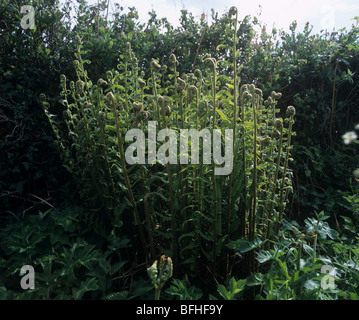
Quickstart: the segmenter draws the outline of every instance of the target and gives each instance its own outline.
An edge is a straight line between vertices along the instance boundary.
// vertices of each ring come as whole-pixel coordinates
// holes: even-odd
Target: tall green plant
[[[276,237],[291,187],[289,166],[294,107],[288,107],[289,116],[285,119],[277,119],[278,110],[276,106],[280,94],[274,92],[264,101],[263,92],[252,84],[239,87],[236,42],[237,11],[233,7],[230,12],[235,16],[233,35],[232,62],[220,61],[208,55],[204,56],[194,73],[182,74],[180,78],[177,69],[178,61],[173,53],[169,58],[169,68],[153,59],[150,66],[150,79],[144,79],[145,72],[139,76],[138,62],[128,44],[123,63],[118,64],[118,70],[107,73],[107,81],[101,79],[94,83],[88,78],[84,65],[89,61],[82,61],[80,41],[75,63],[77,82],[71,82],[68,90],[65,75],[61,79],[62,93],[66,109],[63,126],[49,113],[45,96],[41,97],[55,133],[65,166],[74,176],[84,200],[93,208],[103,208],[111,216],[111,209],[124,205],[133,212],[133,222],[137,229],[146,257],[164,254],[173,258],[175,274],[181,271],[200,276],[201,270],[232,273],[234,260],[227,254],[225,264],[222,257],[225,246],[232,248],[242,241],[254,242],[259,238],[262,243]],[[177,165],[153,161],[153,153],[137,148],[137,158],[144,154],[149,161],[145,164],[138,162],[131,164],[126,163],[126,154],[131,143],[124,138],[130,128],[140,128],[145,136],[153,134],[146,143],[146,147],[169,152],[167,159],[177,159]],[[233,138],[221,137],[220,145],[216,146],[211,138],[198,144],[199,160],[182,149],[179,154],[172,155],[170,144],[176,142],[180,147],[181,137],[192,130],[209,130],[212,137],[220,131],[232,130]],[[229,175],[216,175],[218,162],[205,163],[204,153],[208,147],[208,143],[222,152],[234,151],[229,155],[234,168]],[[250,253],[245,263],[244,271],[249,272],[255,269],[254,253]],[[233,74],[220,74],[217,67],[222,64],[232,67]],[[163,129],[176,133],[176,137],[165,136],[163,142],[157,134]],[[197,146],[191,138],[188,142],[187,149]],[[182,162],[185,155],[191,161]],[[156,121],[155,135],[152,126]],[[288,121],[290,126],[283,126]]]

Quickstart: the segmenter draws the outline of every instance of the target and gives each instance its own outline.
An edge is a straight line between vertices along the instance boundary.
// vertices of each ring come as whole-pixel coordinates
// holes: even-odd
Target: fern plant
[[[286,119],[278,118],[277,102],[281,95],[275,92],[265,99],[261,90],[253,84],[238,85],[240,68],[237,60],[238,52],[236,46],[237,22],[237,8],[231,8],[230,13],[233,36],[233,46],[228,49],[232,54],[232,62],[216,59],[208,55],[201,57],[193,72],[180,75],[177,70],[179,62],[174,54],[168,55],[168,65],[160,65],[159,61],[153,59],[150,64],[150,77],[146,80],[128,43],[117,70],[107,71],[107,80],[99,79],[95,84],[87,76],[85,65],[89,62],[81,59],[81,41],[79,37],[75,63],[77,78],[68,84],[65,76],[61,77],[62,96],[65,109],[62,121],[51,115],[45,95],[40,96],[56,136],[57,142],[65,166],[74,176],[84,201],[93,209],[106,211],[109,219],[113,221],[112,211],[123,206],[133,213],[133,220],[144,255],[143,259],[148,262],[162,254],[172,257],[175,275],[184,272],[201,277],[208,277],[215,271],[229,278],[234,271],[235,257],[228,251],[243,241],[267,243],[277,235],[291,188],[291,174],[289,166],[295,109],[289,106]],[[129,129],[141,129],[147,139],[144,150],[137,148],[137,158],[144,154],[147,163],[136,162],[129,164],[126,160],[126,154],[133,142],[125,139]],[[171,141],[179,148],[182,137],[192,130],[202,133],[202,143],[187,139],[188,150],[198,150],[199,158],[183,151],[171,153]],[[225,153],[230,153],[232,168],[229,174],[221,175],[216,174]],[[253,252],[248,252],[242,270],[249,273],[257,268]],[[209,163],[205,155],[213,141],[213,150],[223,156]],[[166,163],[157,160],[149,150],[161,151]],[[220,136],[219,144],[215,145],[215,136],[228,130],[233,134],[228,137]],[[228,66],[222,70],[233,70],[228,74],[218,73],[219,66]],[[164,129],[169,135],[160,138],[159,133]]]

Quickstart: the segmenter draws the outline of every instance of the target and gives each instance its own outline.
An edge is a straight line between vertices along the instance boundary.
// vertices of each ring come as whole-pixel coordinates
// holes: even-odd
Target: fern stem
[[[274,202],[275,192],[277,187],[277,183],[280,165],[280,159],[282,154],[283,134],[283,127],[280,132],[280,139],[278,145],[278,152],[276,166],[275,173],[273,179],[273,184],[272,191],[270,199],[270,206],[267,219],[268,219],[268,221],[266,239],[271,239],[271,221],[273,213],[274,207]]]
[[[175,211],[174,206],[174,196],[173,181],[173,177],[170,163],[166,163],[167,170],[169,183],[170,209],[171,218],[172,238],[172,257],[173,263],[175,268],[177,268],[177,244],[178,240],[177,235],[177,230],[176,232],[177,227]],[[163,119],[164,127],[167,128],[167,125],[165,113],[165,107],[163,104],[162,109],[162,115]]]
[[[250,241],[253,241],[255,237],[255,232],[256,226],[255,219],[256,221],[257,201],[257,111],[258,101],[253,101],[253,122],[254,126],[253,141],[253,207],[251,216],[250,237]]]
[[[140,235],[140,239],[145,253],[146,253],[145,239],[140,219],[136,202],[134,196],[130,180],[127,171],[125,159],[125,156],[123,148],[123,141],[121,135],[118,116],[118,112],[115,105],[113,105],[113,112],[115,121],[117,138],[118,146],[120,154],[120,159],[124,177],[126,187],[130,202],[132,206],[134,214],[134,221],[136,226],[138,226]]]
[[[148,200],[151,195],[152,197],[152,194],[148,193],[144,196],[144,210],[146,219],[146,223],[149,240],[150,246],[150,250],[152,257],[151,256],[152,260],[155,256],[154,244],[153,237],[152,227],[151,222],[151,218],[148,209]],[[141,170],[142,174],[142,176],[144,176],[143,171],[144,170]],[[144,182],[144,178],[143,177],[143,180]]]
[[[235,150],[236,131],[237,123],[237,71],[236,48],[236,37],[237,27],[238,13],[236,7],[231,7],[236,11],[236,16],[234,25],[233,42],[233,60],[234,58],[233,67],[234,88],[233,95],[233,150]],[[227,226],[227,231],[228,241],[230,241],[231,218],[232,208],[232,201],[233,173],[233,169],[230,174],[229,183],[228,203]],[[226,264],[227,276],[229,271],[229,254],[227,254]]]
[[[219,204],[218,197],[217,184],[216,180],[215,169],[215,164],[213,160],[212,171],[213,188],[214,206],[214,233],[213,240],[214,242],[213,247],[214,271],[216,267],[217,247],[218,227],[219,213],[218,202]],[[214,134],[214,132],[216,125],[216,63],[217,62],[213,61],[213,67],[212,90],[212,99],[213,109],[212,130],[212,134]]]
[[[289,121],[288,137],[286,154],[285,159],[283,172],[283,176],[281,182],[280,190],[280,194],[279,198],[280,200],[279,205],[280,203],[280,208],[278,220],[276,230],[276,234],[278,234],[280,226],[283,216],[285,206],[284,202],[285,200],[284,187],[285,181],[288,165],[291,146],[292,128],[293,128],[294,120],[294,115],[291,115]]]
[[[151,69],[151,74],[153,90],[154,98],[155,98],[153,102],[154,104],[154,110],[155,110],[157,114],[157,118],[159,127],[161,127],[160,111],[158,105],[158,95],[156,85],[155,73],[153,69]]]

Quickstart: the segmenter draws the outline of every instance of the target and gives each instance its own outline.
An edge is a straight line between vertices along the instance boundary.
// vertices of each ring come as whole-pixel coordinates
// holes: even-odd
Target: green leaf
[[[310,279],[309,279],[305,281],[303,286],[308,290],[315,290],[319,287],[319,283],[316,282]]]
[[[274,258],[275,257],[275,253],[273,254],[269,251],[267,251],[263,250],[259,252],[256,258],[259,263],[264,263]]]
[[[243,291],[244,287],[245,287],[246,281],[245,279],[241,279],[237,281],[233,276],[229,281],[229,287],[228,291],[227,288],[223,285],[219,284],[217,290],[220,295],[226,300],[234,300],[235,296],[242,291]]]
[[[277,262],[280,268],[279,270],[281,273],[281,274],[285,276],[287,280],[290,280],[291,277],[289,275],[287,266],[286,262],[281,261],[280,259],[276,259]]]
[[[216,108],[217,113],[218,113],[223,121],[229,122],[228,118],[226,116],[220,109]]]
[[[242,252],[240,253],[244,253],[260,247],[268,240],[263,240],[263,241],[258,238],[257,237],[254,241],[250,241],[245,239],[240,239],[233,241],[229,242],[227,246],[231,249],[232,249]]]
[[[291,282],[294,283],[298,281],[299,280],[299,276],[300,270],[297,271],[292,275]]]
[[[81,286],[78,288],[73,288],[72,293],[72,297],[76,300],[81,299],[85,293],[89,291],[93,291],[99,289],[98,282],[98,280],[97,279],[93,277],[81,282]]]
[[[305,252],[312,256],[314,253],[314,252],[313,248],[312,248],[306,244],[303,244],[303,248]]]
[[[231,83],[226,83],[226,85],[228,88],[233,90],[234,89],[234,85],[230,84]]]
[[[359,295],[353,292],[350,292],[349,295],[349,299],[352,300],[359,300]]]
[[[217,290],[220,295],[226,300],[231,300],[231,296],[230,292],[226,289],[224,285],[220,284],[219,283]]]
[[[255,286],[263,284],[263,283],[265,280],[266,276],[265,274],[257,273],[256,274],[252,273],[249,277],[246,278],[246,285],[249,286]]]
[[[112,276],[122,268],[127,262],[128,261],[121,261],[116,263],[111,266],[111,270],[109,271],[109,275]]]
[[[114,293],[108,294],[110,295],[105,296],[105,300],[126,300],[128,298],[129,292],[126,290],[122,290],[122,291]]]
[[[246,280],[244,279],[239,279],[237,282],[233,276],[230,280],[229,285],[229,290],[232,292],[233,296],[239,293],[244,289],[246,282]]]

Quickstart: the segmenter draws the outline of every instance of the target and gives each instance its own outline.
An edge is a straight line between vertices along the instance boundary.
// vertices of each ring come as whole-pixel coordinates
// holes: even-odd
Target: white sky
[[[355,21],[351,19],[359,15],[359,0],[263,0],[251,0],[249,1],[241,0],[142,0],[130,1],[132,0],[110,0],[110,4],[117,3],[126,8],[134,6],[138,10],[141,22],[146,22],[149,18],[148,13],[153,8],[157,14],[158,18],[166,17],[172,25],[177,26],[179,22],[180,14],[180,10],[184,8],[190,12],[198,19],[203,12],[207,17],[211,17],[211,7],[221,15],[225,12],[233,5],[237,7],[240,19],[248,14],[257,16],[261,10],[260,21],[264,22],[270,29],[274,23],[276,27],[283,28],[287,30],[290,24],[296,19],[298,23],[298,30],[302,32],[304,25],[307,21],[314,26],[314,31],[318,32],[324,28],[331,32],[334,28],[337,30],[343,27],[350,28]],[[97,3],[97,0],[90,0],[89,3]]]

